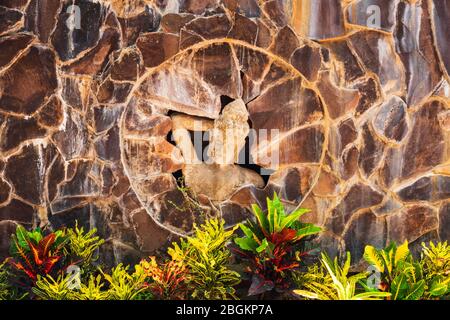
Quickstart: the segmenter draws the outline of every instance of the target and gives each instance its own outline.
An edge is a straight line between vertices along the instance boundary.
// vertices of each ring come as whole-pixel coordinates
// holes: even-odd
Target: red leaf
[[[51,233],[39,242],[39,247],[40,255],[43,257],[47,256],[49,251],[51,247],[55,241],[56,237],[55,233]]]
[[[36,280],[37,277],[35,273],[34,273],[30,270],[26,269],[22,264],[23,263],[17,262],[19,263],[12,262],[12,264],[17,268],[15,269],[20,270],[24,272],[27,276],[33,280]]]
[[[293,269],[299,267],[299,263],[293,263],[288,265],[277,267],[277,270],[275,271],[279,272],[290,269]]]
[[[16,240],[14,240],[17,248],[17,252],[20,256],[26,263],[31,270],[33,267],[33,266],[27,255],[27,254],[23,249],[23,248],[19,246]]]
[[[264,293],[264,292],[272,290],[274,287],[274,282],[270,280],[265,279],[263,276],[259,275],[254,275],[252,278],[252,282],[248,292],[248,296],[252,296]]]
[[[283,243],[292,241],[296,239],[296,230],[292,229],[284,228],[281,232],[275,233],[271,235],[270,242],[271,242],[276,245]]]
[[[38,265],[42,265],[43,262],[40,258],[38,249],[31,241],[27,241],[34,258],[35,263]]]
[[[44,271],[47,275],[50,272],[53,267],[61,258],[61,256],[54,256],[56,257],[51,257],[46,260],[44,264]]]

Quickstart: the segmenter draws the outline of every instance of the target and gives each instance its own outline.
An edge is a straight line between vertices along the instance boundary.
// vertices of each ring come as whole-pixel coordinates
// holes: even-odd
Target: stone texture
[[[273,53],[287,60],[289,60],[292,54],[299,45],[299,41],[298,38],[294,32],[290,27],[286,26],[280,30],[276,36],[270,49]]]
[[[284,82],[276,84],[268,89],[257,98],[248,104],[250,119],[255,129],[277,129],[284,132],[301,125],[315,122],[323,117],[323,106],[316,92],[310,89],[302,87],[300,78],[294,78]],[[279,112],[281,107],[284,112]]]
[[[450,202],[445,202],[447,203],[443,203],[440,209],[439,214],[439,232],[441,239],[448,239],[450,235],[449,228],[447,227],[450,220]]]
[[[369,125],[365,125],[362,129],[362,138],[363,142],[360,150],[360,154],[358,162],[359,166],[362,171],[366,176],[370,176],[379,164],[383,153],[383,145],[376,137],[373,133]]]
[[[341,255],[348,250],[358,265],[365,243],[382,246],[391,240],[409,240],[415,253],[423,240],[449,240],[450,107],[448,0],[357,0],[349,1],[327,0],[204,0],[200,1],[86,0],[0,0],[0,257],[6,254],[8,238],[18,222],[28,227],[74,225],[76,219],[87,228],[96,227],[107,242],[100,252],[102,263],[136,262],[144,255],[155,254],[178,237],[191,233],[193,225],[213,216],[222,216],[228,228],[248,218],[253,202],[265,208],[265,198],[277,192],[289,211],[299,206],[313,210],[305,219],[326,229],[317,240],[326,252]],[[70,5],[78,5],[81,13],[80,29],[70,27]],[[370,24],[372,5],[381,7],[380,26]],[[182,178],[187,189],[180,188]]]
[[[264,12],[269,18],[272,23],[281,28],[286,26],[288,23],[288,17],[285,11],[284,5],[283,1],[275,0],[268,0],[270,1],[265,1],[265,2],[262,7],[262,8]]]
[[[396,21],[396,10],[400,0],[357,0],[347,6],[345,13],[347,18],[350,23],[362,26],[381,30],[389,32],[393,31]],[[379,8],[379,25],[377,25],[377,20],[376,15],[378,12],[377,7]]]
[[[197,35],[205,39],[223,38],[227,36],[231,28],[231,23],[226,15],[214,15],[216,16],[204,17],[199,17],[191,21],[184,26],[185,30]]]
[[[85,0],[78,0],[74,1],[64,1],[63,5],[58,17],[55,29],[51,36],[51,42],[61,60],[66,61],[75,58],[82,52],[96,45],[101,35],[101,29],[106,17],[106,8],[100,2]],[[80,11],[80,29],[75,26],[71,29],[71,24],[67,22],[72,15],[71,6],[77,6]]]
[[[405,67],[406,74],[407,92],[406,102],[410,105],[415,105],[420,103],[424,98],[428,96],[440,81],[442,74],[439,67],[438,58],[433,43],[429,10],[427,1],[419,1],[419,2],[408,4],[404,2],[399,2],[398,13],[399,24],[398,22],[394,35],[396,43],[396,50],[399,54]]]
[[[39,46],[32,46],[29,51],[18,60],[0,76],[0,86],[2,90],[0,93],[0,110],[22,115],[29,115],[35,112],[41,106],[45,99],[51,96],[55,91],[57,87],[57,83],[54,54],[49,49]],[[29,76],[23,77],[24,73]]]
[[[56,96],[52,96],[48,101],[42,108],[37,118],[39,125],[50,128],[55,128],[59,127],[62,123],[64,119],[64,109],[61,100]]]
[[[358,60],[358,58],[351,47],[351,42],[347,39],[336,39],[334,40],[328,41],[323,45],[330,50],[329,51],[335,60],[342,65],[343,73],[345,80],[349,82],[357,79],[363,76],[364,74],[363,66],[361,64]]]
[[[5,181],[2,178],[0,181],[0,204],[4,204],[8,199],[10,194],[11,188],[9,184]]]
[[[16,199],[11,199],[11,201],[6,205],[0,208],[0,216],[2,220],[12,221],[16,221],[22,224],[29,225],[32,223],[33,215],[33,207],[29,206],[23,202]]]
[[[344,24],[344,16],[341,5],[341,1],[337,0],[312,0],[300,1],[296,0],[293,9],[293,24],[299,32],[310,38],[319,40],[321,39],[334,38],[343,35],[345,31]],[[321,20],[317,18],[321,16]]]
[[[429,201],[433,202],[441,200],[445,200],[449,198],[450,194],[450,177],[446,176],[437,175],[432,177],[424,177],[419,179],[406,187],[399,189],[397,193],[400,198],[405,202],[414,201]]]
[[[165,15],[164,15],[161,20],[161,26],[164,32],[176,34],[179,34],[182,28],[189,22],[195,18],[195,15],[191,14],[185,14],[169,13]]]
[[[20,26],[20,21],[21,21],[23,17],[23,13],[18,10],[8,8],[0,6],[0,34],[2,34],[8,30],[17,28],[17,26]]]
[[[248,18],[242,15],[236,14],[234,19],[234,23],[232,28],[228,34],[228,37],[247,42],[248,43],[253,44],[257,41],[258,28],[257,24]]]
[[[141,62],[141,58],[138,51],[134,49],[130,49],[126,49],[114,52],[111,70],[111,79],[118,81],[136,81],[138,77],[142,72],[143,67]]]
[[[428,9],[433,13],[429,15],[432,17],[434,34],[435,39],[437,39],[436,43],[436,47],[439,54],[440,60],[444,67],[447,73],[447,78],[450,74],[450,61],[449,54],[450,46],[449,37],[450,31],[446,22],[449,20],[450,11],[448,2],[444,0],[432,0],[432,8]]]
[[[17,35],[5,36],[0,39],[0,69],[11,63],[16,56],[24,49],[30,44],[33,39],[33,37],[27,34],[15,34]]]
[[[354,146],[344,151],[342,155],[342,166],[340,172],[343,179],[348,179],[352,177],[357,171],[358,168],[359,150]]]
[[[386,94],[398,92],[404,88],[405,76],[404,69],[399,63],[392,40],[385,35],[374,31],[361,31],[354,34],[349,37],[356,53],[366,68],[378,76],[383,90]]]
[[[19,119],[14,117],[10,117],[5,121],[4,126],[3,133],[1,137],[0,150],[7,152],[17,147],[22,143],[30,139],[43,138],[47,134],[47,130],[39,125],[37,121],[33,118],[26,120]]]
[[[67,118],[61,127],[61,129],[53,134],[52,139],[66,160],[70,160],[74,158],[81,157],[87,153],[88,145],[88,130],[86,125],[83,121],[82,117],[76,112],[70,109],[66,111],[66,116]]]
[[[56,154],[56,150],[50,146],[45,147],[41,145],[30,145],[22,148],[20,153],[11,157],[7,163],[4,170],[5,177],[14,188],[14,193],[30,203],[37,204],[41,204],[44,200],[44,191],[46,182],[44,178],[46,170]]]
[[[29,4],[26,11],[25,26],[26,29],[36,34],[43,43],[47,43],[52,32],[56,24],[56,20],[57,14],[62,2],[61,1],[43,0],[32,0]]]
[[[183,1],[180,7],[180,11],[182,12],[186,12],[196,14],[202,14],[202,13],[211,9],[215,9],[218,5],[219,0],[185,0],[187,1]]]
[[[322,63],[322,59],[319,48],[307,45],[304,45],[294,51],[291,57],[291,64],[299,71],[310,81],[317,81],[318,73]]]
[[[318,86],[323,96],[324,101],[329,107],[328,109],[331,117],[334,119],[342,116],[353,111],[359,103],[360,95],[357,89],[349,89],[340,87],[332,81],[332,77],[329,72],[324,72],[320,74]]]
[[[177,53],[179,44],[179,39],[176,35],[163,33],[149,33],[147,34],[141,35],[138,39],[136,44],[140,51],[143,57],[145,67],[155,67],[157,66],[172,56]]]
[[[12,221],[8,220],[3,220],[1,221],[0,222],[0,260],[4,260],[5,259],[9,256],[10,242],[10,238],[15,232],[16,228],[18,224]]]
[[[123,14],[117,18],[121,28],[122,32],[122,40],[125,47],[134,45],[140,34],[144,34],[148,32],[153,32],[159,29],[161,17],[157,9],[152,6],[148,5],[143,8],[143,10],[136,14]],[[125,5],[125,9],[127,8]]]
[[[388,228],[388,235],[389,241],[396,241],[398,242],[406,240],[412,242],[422,235],[438,227],[438,221],[437,212],[432,208],[421,205],[415,205],[413,206],[409,206],[400,212],[387,218]],[[408,223],[403,222],[407,219]]]
[[[348,191],[340,203],[333,211],[327,224],[332,231],[339,235],[343,231],[344,227],[356,211],[377,205],[381,203],[383,199],[382,194],[378,191],[369,186],[361,184],[357,184],[352,186]]]
[[[386,247],[387,233],[387,224],[385,218],[378,218],[374,213],[369,210],[369,211],[361,213],[359,216],[352,220],[348,228],[343,237],[346,249],[350,252],[354,263],[356,263],[362,259],[365,246],[369,243],[378,248]]]
[[[132,218],[136,231],[138,239],[139,249],[143,252],[153,252],[158,249],[162,246],[166,244],[170,233],[156,224],[153,219],[149,216],[145,210],[141,210],[133,214]]]
[[[368,76],[368,78],[354,85],[354,88],[359,90],[360,96],[359,102],[356,108],[355,115],[360,116],[372,107],[377,104],[381,97],[381,91],[379,87],[380,86],[374,78]]]
[[[407,135],[408,131],[407,110],[406,111],[407,105],[399,98],[394,96],[390,99],[380,106],[378,113],[373,121],[373,125],[375,129],[382,137],[399,142]]]
[[[104,31],[102,36],[98,43],[95,47],[82,57],[71,64],[64,67],[63,70],[69,73],[94,75],[100,72],[104,67],[107,60],[108,55],[114,50],[118,49],[118,45],[119,35],[118,31],[112,28],[109,28]]]

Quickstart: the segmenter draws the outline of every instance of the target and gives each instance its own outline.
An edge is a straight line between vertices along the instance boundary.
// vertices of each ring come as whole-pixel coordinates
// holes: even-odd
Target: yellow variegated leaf
[[[408,241],[405,241],[402,245],[397,248],[395,255],[394,265],[397,265],[398,262],[405,259],[408,255],[409,254]]]
[[[376,267],[379,272],[384,272],[385,267],[384,265],[383,258],[380,253],[375,247],[368,245],[365,248],[364,254],[364,258],[367,262]]]
[[[318,294],[304,290],[294,290],[293,292],[298,295],[309,299],[318,299]]]

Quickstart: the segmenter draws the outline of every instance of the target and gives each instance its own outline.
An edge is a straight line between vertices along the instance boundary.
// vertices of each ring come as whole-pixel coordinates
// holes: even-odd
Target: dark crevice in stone
[[[266,186],[270,178],[271,172],[271,171],[263,168],[255,163],[254,162],[253,158],[250,152],[251,148],[250,141],[250,139],[247,135],[245,145],[241,150],[239,154],[239,161],[238,165],[243,168],[245,168],[254,171],[263,178],[264,182],[264,187]]]
[[[203,162],[208,162],[209,158],[207,154],[207,149],[209,145],[209,132],[207,131],[204,132],[200,131],[194,131],[188,130],[193,145],[198,159]]]
[[[172,174],[174,177],[176,181],[178,186],[181,187],[182,187],[182,181],[184,177],[181,168],[180,170],[173,172],[172,173]]]
[[[166,138],[167,142],[168,142],[173,145],[176,146],[176,144],[173,138],[172,130],[170,130],[166,136]]]
[[[173,133],[171,129],[167,134],[166,137],[167,142],[168,142],[173,145],[176,146],[176,144],[173,138]],[[166,115],[167,117],[172,118],[173,115],[177,113],[176,112],[172,110],[168,110],[167,114]]]
[[[220,97],[221,105],[221,112],[220,112],[222,115],[223,108],[227,105],[235,100],[236,99],[234,99],[230,97],[225,95],[221,95]]]

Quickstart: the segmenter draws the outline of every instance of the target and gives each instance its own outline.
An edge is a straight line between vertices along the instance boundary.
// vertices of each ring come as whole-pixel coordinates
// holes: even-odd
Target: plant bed
[[[345,260],[329,256],[312,245],[312,239],[323,230],[312,224],[301,222],[301,216],[309,212],[303,208],[287,214],[281,201],[275,193],[273,199],[267,199],[267,210],[263,211],[259,206],[253,205],[254,218],[240,225],[240,232],[236,227],[226,230],[222,219],[211,219],[196,227],[193,235],[172,244],[165,259],[149,257],[132,266],[118,265],[109,270],[98,262],[97,250],[105,241],[97,236],[95,228],[87,232],[77,226],[54,231],[39,229],[28,231],[19,225],[11,240],[10,256],[0,266],[0,300],[175,300],[229,300],[248,299],[252,300],[277,299],[297,300],[304,299],[331,300],[404,300],[447,299],[450,291],[450,247],[445,243],[423,243],[421,256],[415,260],[409,250],[407,241],[398,246],[392,242],[388,247],[379,249],[369,245],[365,246],[364,257],[368,265],[367,272],[351,273],[351,253],[346,253]],[[306,256],[312,257],[317,262],[310,264],[306,263]]]

